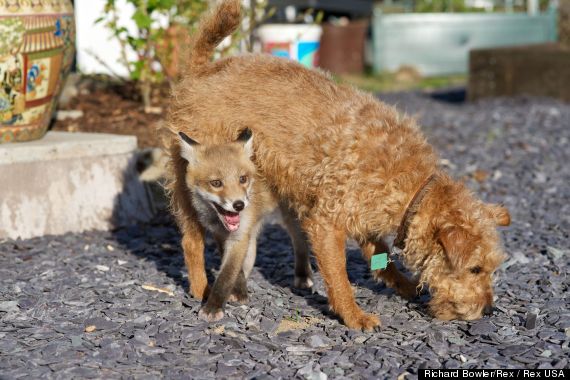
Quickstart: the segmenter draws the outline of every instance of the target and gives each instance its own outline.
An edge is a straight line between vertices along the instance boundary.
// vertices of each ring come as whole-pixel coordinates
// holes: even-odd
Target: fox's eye
[[[218,188],[222,186],[222,181],[220,180],[213,180],[211,181],[210,182],[211,186],[214,186],[212,187]]]
[[[477,274],[481,273],[481,269],[482,270],[480,266],[476,266],[471,268],[470,267],[470,272],[473,274]]]
[[[242,185],[243,184],[247,183],[248,179],[249,178],[245,175],[243,175],[239,177],[239,181]]]

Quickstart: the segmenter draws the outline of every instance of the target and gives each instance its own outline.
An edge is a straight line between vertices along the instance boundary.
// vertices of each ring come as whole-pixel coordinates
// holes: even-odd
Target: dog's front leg
[[[191,196],[189,192],[185,181],[186,169],[186,161],[180,157],[179,144],[174,144],[171,148],[171,156],[174,157],[173,161],[176,179],[171,195],[173,210],[182,235],[182,239],[181,243],[183,250],[185,264],[187,268],[190,285],[190,294],[196,299],[201,300],[207,297],[209,291],[207,277],[205,269],[204,244],[204,239],[205,231],[198,219],[198,215],[192,203]]]
[[[184,256],[184,260],[187,268],[190,285],[190,292],[193,297],[199,300],[201,300],[207,297],[209,291],[207,278],[205,270],[204,247],[204,231],[197,225],[190,226],[187,223],[182,230],[183,235],[182,240],[182,244]]]
[[[220,272],[211,290],[206,303],[201,309],[199,313],[199,318],[211,322],[219,320],[224,317],[223,307],[226,301],[228,300],[238,281],[238,277],[243,276],[243,281],[245,286],[245,277],[242,270],[249,243],[249,235],[245,233],[237,239],[226,240],[224,244],[224,252]]]
[[[389,287],[393,289],[402,297],[406,299],[413,299],[417,294],[417,282],[411,280],[397,269],[395,263],[389,262],[386,269],[373,271],[373,276],[377,281],[382,280]],[[389,253],[390,249],[384,241],[381,240],[376,242],[367,242],[361,245],[362,254],[370,266],[371,257],[376,253]]]
[[[380,321],[378,317],[372,314],[367,314],[356,304],[353,292],[348,277],[346,267],[346,255],[345,251],[346,231],[330,226],[330,222],[313,220],[307,220],[303,222],[303,226],[309,237],[318,265],[326,287],[329,300],[329,304],[332,310],[339,315],[347,326],[354,329],[371,330],[380,325]]]

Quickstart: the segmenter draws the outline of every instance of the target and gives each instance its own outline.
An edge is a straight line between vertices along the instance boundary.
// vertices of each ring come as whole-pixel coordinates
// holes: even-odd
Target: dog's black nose
[[[483,310],[483,315],[489,316],[492,315],[495,309],[496,308],[492,305],[486,305]]]
[[[239,200],[233,203],[233,208],[238,212],[242,211],[244,209],[245,205],[243,201]]]

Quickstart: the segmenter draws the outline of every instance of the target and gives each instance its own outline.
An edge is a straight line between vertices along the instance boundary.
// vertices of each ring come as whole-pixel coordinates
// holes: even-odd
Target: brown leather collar
[[[416,192],[412,199],[408,205],[405,212],[397,232],[396,238],[394,239],[393,246],[404,250],[405,244],[405,240],[407,236],[409,226],[411,222],[412,217],[416,214],[423,199],[429,189],[430,184],[435,178],[437,174],[433,173],[425,180]]]

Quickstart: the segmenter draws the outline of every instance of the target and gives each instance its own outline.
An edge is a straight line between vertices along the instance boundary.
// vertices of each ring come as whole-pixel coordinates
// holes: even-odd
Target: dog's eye
[[[482,270],[480,266],[476,266],[471,268],[470,267],[470,272],[473,274],[477,274],[481,273],[481,269]]]
[[[248,179],[249,178],[245,175],[243,175],[239,177],[239,181],[242,185],[243,184],[247,183]]]
[[[213,180],[211,181],[210,182],[211,186],[214,186],[212,187],[218,188],[222,186],[222,181],[220,180]]]

